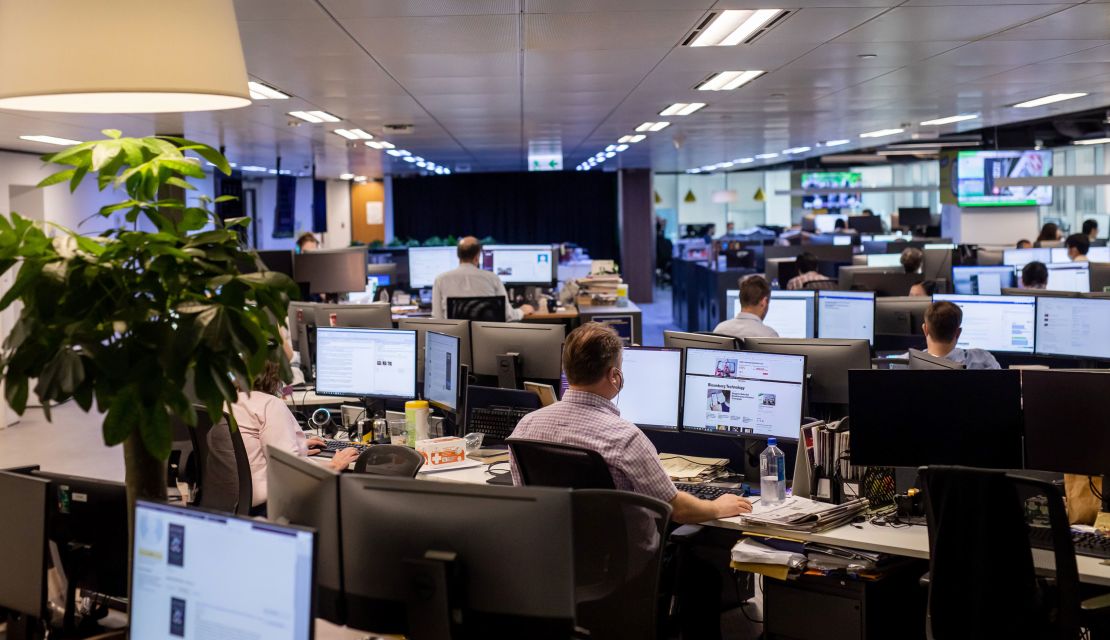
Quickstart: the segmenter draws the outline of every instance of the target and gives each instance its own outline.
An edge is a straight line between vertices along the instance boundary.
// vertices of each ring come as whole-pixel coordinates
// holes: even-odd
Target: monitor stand
[[[456,626],[463,600],[461,566],[455,553],[447,551],[428,550],[421,559],[405,559],[410,581],[410,592],[407,609],[408,621],[408,637],[436,639],[443,640],[462,636]]]
[[[498,387],[506,389],[521,389],[521,383],[523,378],[522,371],[522,359],[519,353],[512,352],[504,354],[498,354],[496,357],[497,363]]]

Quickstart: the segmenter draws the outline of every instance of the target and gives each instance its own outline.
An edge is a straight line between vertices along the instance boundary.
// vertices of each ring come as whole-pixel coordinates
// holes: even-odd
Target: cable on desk
[[[485,471],[485,473],[494,477],[503,477],[506,475],[511,475],[511,467],[509,470],[496,472],[492,469],[497,465],[506,464],[510,463],[507,461],[499,461],[487,464]]]

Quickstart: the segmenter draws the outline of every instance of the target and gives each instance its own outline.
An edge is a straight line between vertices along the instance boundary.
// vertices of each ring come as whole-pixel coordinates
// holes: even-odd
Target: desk
[[[638,306],[629,301],[627,306],[580,306],[578,310],[579,320],[583,323],[593,321],[614,323],[614,327],[622,338],[630,339],[634,344],[639,345],[643,343],[642,332],[642,312]],[[621,326],[621,320],[631,323],[630,329]]]
[[[557,308],[554,312],[539,311],[524,317],[523,321],[528,322],[545,322],[575,320],[579,318],[579,309],[572,307],[567,307],[563,308]]]

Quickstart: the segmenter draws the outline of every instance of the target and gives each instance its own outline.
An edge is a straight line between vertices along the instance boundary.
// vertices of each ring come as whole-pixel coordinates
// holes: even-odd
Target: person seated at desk
[[[280,391],[284,384],[281,379],[279,365],[269,360],[260,376],[255,380],[252,391],[239,391],[237,400],[232,406],[232,413],[240,430],[251,469],[253,493],[252,502],[252,515],[264,515],[267,498],[267,472],[268,460],[266,450],[267,445],[304,457],[317,454],[325,445],[324,440],[318,437],[307,438],[296,419],[280,397]],[[358,458],[359,452],[353,446],[337,451],[328,464],[335,471],[343,471]]]
[[[1090,243],[1089,237],[1081,233],[1068,236],[1065,242],[1068,258],[1073,262],[1087,262]]]
[[[534,313],[535,309],[531,306],[526,304],[517,309],[513,308],[509,302],[505,286],[497,275],[480,268],[482,246],[477,238],[470,236],[459,239],[457,247],[459,266],[436,277],[433,286],[432,318],[444,320],[447,316],[447,299],[452,298],[501,296],[506,298],[506,321],[519,321],[525,316]]]
[[[806,284],[810,282],[832,280],[818,271],[818,259],[811,253],[805,252],[800,254],[796,257],[795,264],[798,274],[787,282],[786,288],[789,290],[799,290],[804,289]]]
[[[623,342],[612,328],[599,323],[586,323],[572,331],[567,337],[563,350],[563,367],[570,386],[560,401],[531,413],[521,419],[509,439],[536,440],[579,447],[596,451],[606,460],[617,489],[635,492],[669,503],[673,509],[672,520],[683,525],[736,516],[751,511],[751,502],[738,496],[727,494],[710,501],[697,498],[690,494],[678,491],[661,464],[654,446],[636,425],[620,417],[620,411],[612,400],[620,393],[624,380],[622,370]],[[521,484],[519,469],[515,460],[510,460],[514,484]]]
[[[934,357],[946,358],[959,364],[963,364],[968,369],[1000,369],[1000,365],[991,353],[985,350],[973,348],[963,349],[956,346],[962,331],[962,310],[956,305],[947,301],[939,301],[930,305],[926,312],[923,327],[927,345],[927,352]]]
[[[738,338],[757,337],[779,337],[776,331],[763,323],[769,309],[770,295],[771,290],[765,278],[756,274],[742,279],[739,284],[739,297],[741,308],[736,317],[722,322],[717,325],[713,332]]]
[[[1035,241],[1033,247],[1040,248],[1043,243],[1053,243],[1058,242],[1061,238],[1062,233],[1056,223],[1049,222],[1044,224]]]
[[[905,273],[920,273],[924,259],[924,254],[922,250],[915,247],[908,247],[902,251],[900,258],[900,262],[904,269]]]
[[[1028,289],[1046,289],[1048,281],[1048,271],[1046,265],[1039,261],[1033,261],[1028,263],[1023,267],[1021,277],[1022,287]]]
[[[911,285],[909,292],[909,297],[930,297],[936,293],[937,283],[935,280],[922,280]]]
[[[1082,225],[1082,234],[1088,237],[1089,242],[1094,243],[1098,238],[1099,229],[1097,220],[1093,219],[1086,219]]]
[[[306,253],[316,251],[319,247],[319,242],[315,235],[311,231],[306,231],[299,235],[296,241],[297,253]]]
[[[1016,244],[1016,249],[1022,249],[1033,248],[1033,243],[1027,239],[1020,239]]]

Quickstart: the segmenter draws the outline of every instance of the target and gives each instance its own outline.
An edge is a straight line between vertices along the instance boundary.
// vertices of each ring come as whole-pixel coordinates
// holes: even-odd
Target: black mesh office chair
[[[191,432],[196,459],[198,480],[193,499],[194,506],[241,515],[249,515],[252,507],[253,485],[250,466],[240,430],[231,430],[226,415],[221,415],[219,422],[213,424],[206,409],[197,408],[197,425]]]
[[[502,296],[491,296],[487,297],[447,297],[447,318],[452,319],[491,322],[506,322],[506,298]]]
[[[802,290],[839,290],[839,284],[837,280],[829,279],[823,280],[815,280],[803,283]]]
[[[1071,639],[1080,637],[1080,626],[1105,622],[1106,604],[1095,599],[1080,604],[1077,565],[1064,503],[1059,488],[1050,483],[1008,474],[1004,471],[943,466],[934,466],[920,469],[925,494],[930,546],[930,572],[925,580],[929,589],[926,630],[930,640],[979,637],[1010,638]],[[1032,535],[1050,549],[1031,549]],[[1052,574],[1052,581],[1041,576]]]
[[[597,451],[572,446],[525,439],[509,439],[507,443],[512,457],[516,463],[524,486],[564,487],[574,489],[615,489],[615,485],[607,463]]]
[[[354,472],[359,473],[365,473],[377,475],[414,478],[424,463],[424,457],[414,450],[404,446],[394,445],[376,445],[367,448],[360,454],[355,463]]]

